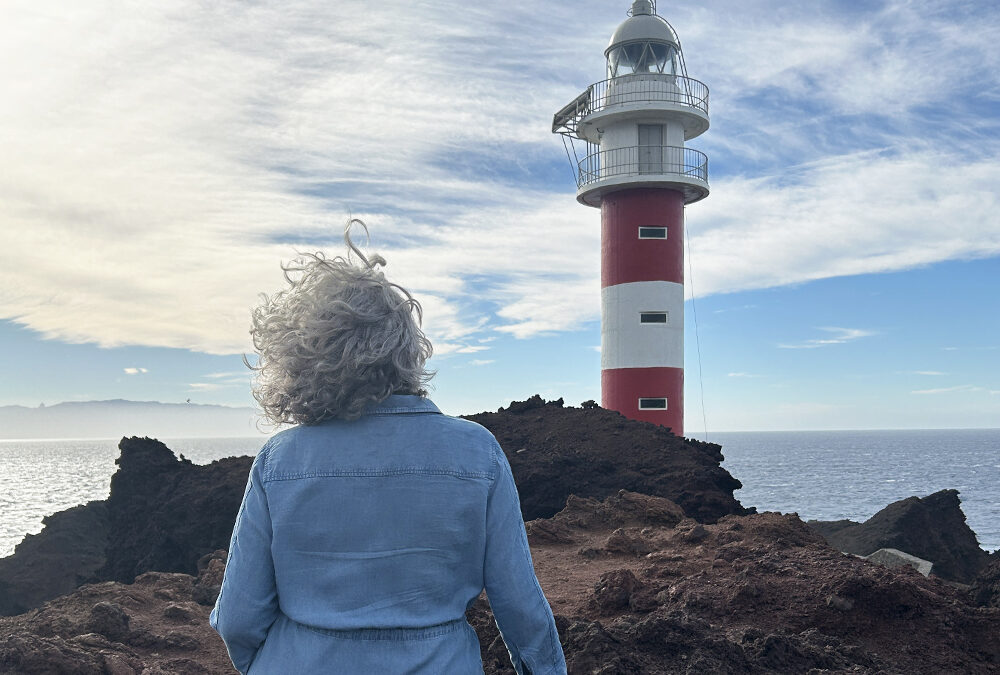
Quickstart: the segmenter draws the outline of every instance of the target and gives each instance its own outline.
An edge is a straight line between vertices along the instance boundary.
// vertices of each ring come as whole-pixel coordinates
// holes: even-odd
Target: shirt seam
[[[439,410],[427,408],[413,407],[397,407],[393,408],[381,408],[368,411],[363,413],[362,416],[373,416],[389,414],[403,414],[407,413],[424,414],[442,414]]]
[[[402,469],[366,469],[321,471],[275,474],[268,477],[262,482],[269,482],[300,479],[305,478],[332,477],[376,477],[414,475],[442,475],[462,478],[489,479],[493,478],[492,474],[481,472],[468,472],[440,469],[406,468]]]

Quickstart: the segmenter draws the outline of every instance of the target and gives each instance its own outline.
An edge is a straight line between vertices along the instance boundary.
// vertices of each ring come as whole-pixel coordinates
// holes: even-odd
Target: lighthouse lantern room
[[[601,208],[602,352],[602,405],[632,418],[669,426],[676,435],[683,435],[684,207],[709,195],[706,155],[684,144],[708,130],[708,88],[702,82],[688,77],[680,42],[673,28],[658,14],[652,0],[634,0],[627,19],[616,29],[606,50],[607,79],[595,83],[554,115],[553,132],[561,134],[571,154],[578,187],[577,198],[582,204]]]

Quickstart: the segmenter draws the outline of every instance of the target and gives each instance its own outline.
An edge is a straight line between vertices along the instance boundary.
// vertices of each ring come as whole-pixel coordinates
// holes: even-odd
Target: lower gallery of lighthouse
[[[684,327],[683,250],[684,195],[679,191],[660,188],[632,188],[603,195],[601,201],[602,227],[602,406],[620,412],[627,417],[670,427],[676,435],[683,435],[683,349]]]

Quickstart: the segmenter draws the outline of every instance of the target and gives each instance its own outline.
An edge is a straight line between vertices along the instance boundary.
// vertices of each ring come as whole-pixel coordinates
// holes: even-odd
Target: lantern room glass
[[[612,78],[630,74],[653,73],[677,75],[681,69],[679,61],[679,52],[674,44],[647,41],[622,45],[611,49],[608,53],[608,77]]]

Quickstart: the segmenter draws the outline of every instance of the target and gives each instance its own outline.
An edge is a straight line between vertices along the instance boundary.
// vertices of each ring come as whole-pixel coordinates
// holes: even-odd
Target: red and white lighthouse
[[[574,150],[579,202],[601,209],[602,221],[602,406],[636,419],[668,426],[678,435],[683,435],[684,243],[684,206],[708,196],[707,156],[683,145],[709,129],[707,86],[688,77],[679,39],[670,25],[656,13],[655,1],[634,0],[628,18],[616,29],[605,52],[608,78],[592,85],[553,117],[553,132],[562,134]],[[574,140],[584,142],[584,156],[577,155]]]

